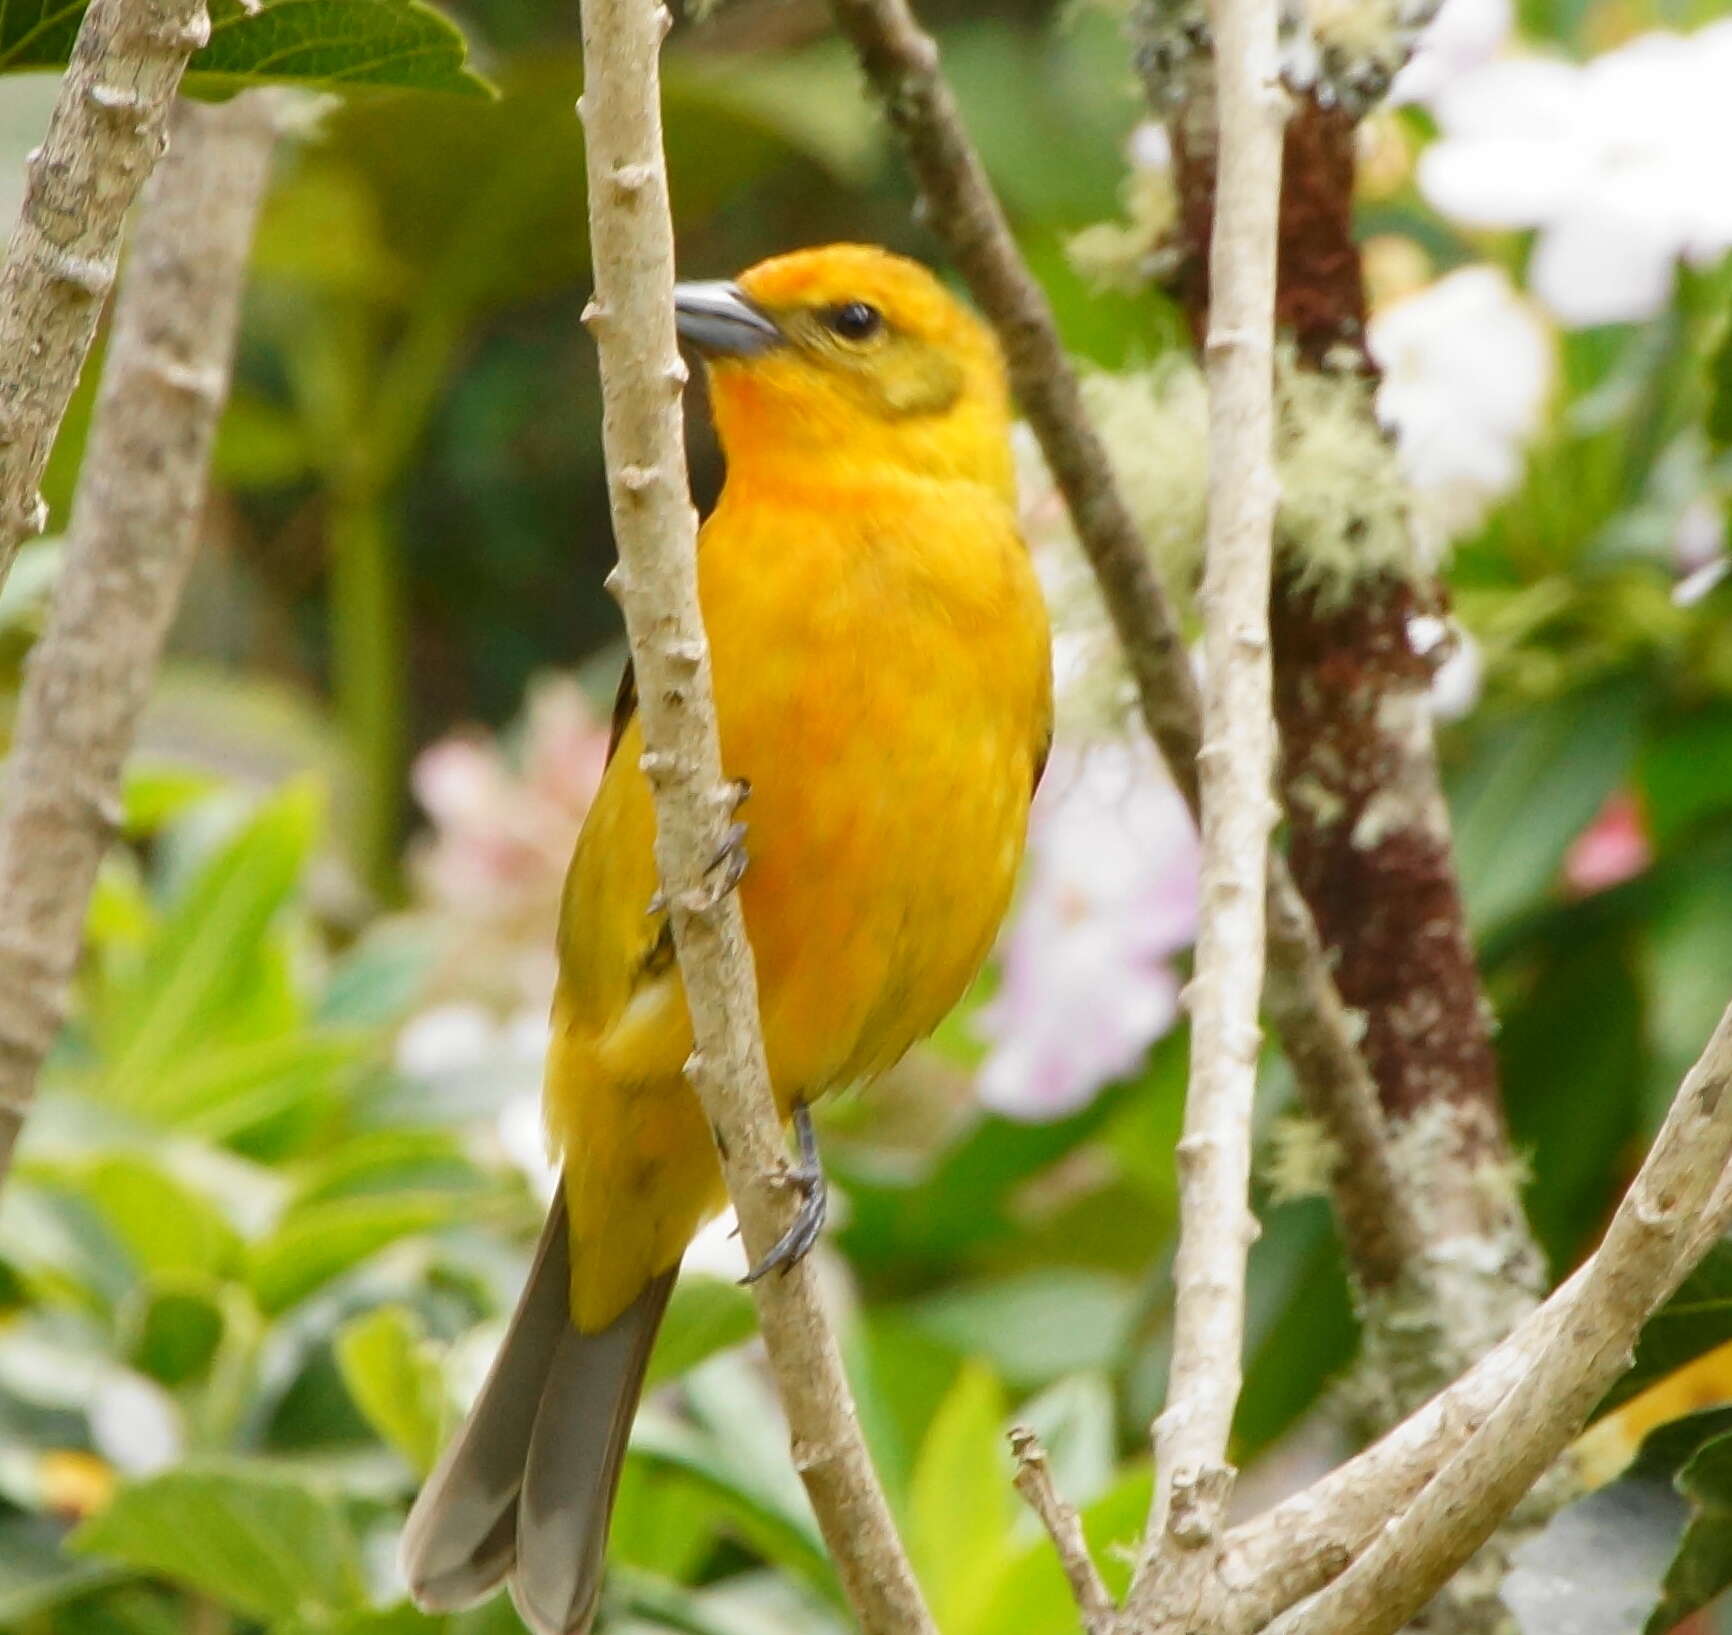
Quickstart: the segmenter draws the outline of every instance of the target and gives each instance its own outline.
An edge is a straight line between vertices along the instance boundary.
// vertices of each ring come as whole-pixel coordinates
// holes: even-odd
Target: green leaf
[[[1050,1267],[948,1290],[914,1304],[908,1313],[917,1325],[965,1355],[987,1358],[1011,1385],[1042,1386],[1064,1374],[1117,1367],[1130,1330],[1136,1293],[1128,1280],[1088,1269]]]
[[[1016,1420],[1034,1430],[1047,1452],[1055,1488],[1073,1505],[1083,1506],[1100,1496],[1113,1481],[1117,1415],[1112,1385],[1106,1375],[1092,1372],[1066,1377],[1016,1410]]]
[[[1636,1396],[1647,1388],[1732,1339],[1732,1240],[1718,1242],[1660,1311],[1651,1318],[1638,1339],[1633,1365],[1596,1409],[1596,1420]]]
[[[302,1171],[293,1201],[296,1208],[348,1198],[372,1197],[412,1191],[454,1191],[477,1188],[485,1179],[462,1151],[462,1143],[454,1131],[421,1128],[374,1131],[353,1136]]]
[[[173,1579],[251,1618],[274,1621],[339,1612],[366,1604],[356,1539],[337,1504],[309,1482],[239,1464],[231,1466],[185,1467],[121,1487],[108,1508],[81,1527],[71,1542],[72,1549]]]
[[[646,1391],[683,1375],[717,1353],[742,1342],[756,1330],[755,1302],[746,1290],[723,1278],[690,1274],[677,1282],[648,1368]]]
[[[1553,896],[1564,853],[1626,776],[1635,752],[1640,698],[1630,686],[1621,684],[1579,693],[1529,712],[1490,735],[1453,793],[1457,857],[1470,918],[1479,936]]]
[[[172,1389],[183,1385],[207,1373],[223,1341],[227,1323],[223,1304],[215,1288],[205,1283],[178,1278],[148,1284],[129,1306],[123,1352],[134,1367]]]
[[[1708,365],[1709,405],[1705,420],[1705,428],[1711,444],[1718,452],[1732,448],[1732,322],[1728,322]]]
[[[1006,1404],[1000,1384],[984,1367],[972,1363],[964,1368],[936,1415],[920,1448],[911,1484],[907,1528],[909,1551],[939,1627],[958,1631],[966,1625],[1009,1556],[1014,1515],[1010,1460],[1005,1437]]]
[[[248,1280],[262,1308],[273,1317],[401,1238],[440,1228],[466,1213],[462,1194],[407,1192],[327,1201],[292,1210],[270,1235],[253,1246]]]
[[[418,1318],[404,1306],[387,1306],[351,1320],[340,1328],[335,1339],[335,1354],[344,1381],[358,1408],[380,1436],[399,1452],[419,1476],[430,1472],[442,1444],[446,1403],[442,1372]]]
[[[724,1512],[723,1531],[736,1535],[766,1559],[801,1577],[827,1599],[838,1600],[840,1592],[808,1501],[789,1460],[786,1427],[767,1382],[739,1356],[722,1352],[686,1376],[683,1391],[687,1412],[677,1420],[652,1403],[641,1409],[632,1431],[632,1456],[698,1484]]]
[[[1510,1123],[1517,1149],[1531,1154],[1532,1177],[1525,1199],[1530,1220],[1553,1265],[1572,1265],[1601,1226],[1625,1179],[1630,1143],[1638,1137],[1640,1110],[1634,1090],[1642,1079],[1642,1000],[1630,936],[1615,922],[1601,930],[1584,911],[1569,937],[1555,940],[1519,1002],[1509,1007],[1498,1050],[1508,1093]]]
[[[1703,1445],[1677,1475],[1676,1486],[1694,1504],[1694,1512],[1665,1577],[1663,1597],[1646,1624],[1645,1635],[1666,1635],[1692,1613],[1705,1606],[1732,1583],[1732,1435],[1724,1435]]]
[[[140,1112],[156,1121],[230,1145],[250,1142],[269,1126],[277,1126],[301,1113],[318,1122],[349,1083],[375,1045],[367,1036],[313,1030],[265,1038],[213,1043],[208,1050],[170,1062],[134,1102]]]
[[[438,12],[416,0],[271,0],[250,12],[237,0],[210,0],[211,32],[208,44],[192,57],[185,82],[190,94],[228,94],[252,84],[283,83],[331,88],[367,86],[440,91],[471,97],[488,96],[487,84],[465,66],[466,48],[461,32]],[[0,72],[63,67],[68,62],[85,7],[65,0],[13,0],[0,11]]]
[[[69,1560],[62,1548],[62,1529],[41,1517],[13,1513],[0,1516],[0,1626],[21,1630],[40,1613],[97,1587],[114,1571],[100,1563]]]
[[[297,779],[257,809],[246,823],[207,859],[168,911],[136,975],[114,994],[98,1019],[98,1036],[107,1060],[105,1079],[122,1102],[148,1108],[154,1083],[173,1062],[208,1048],[211,1033],[221,1031],[251,969],[250,962],[273,919],[294,891],[314,841],[321,805],[315,784]]]
[[[1732,811],[1732,789],[1724,770],[1732,761],[1732,703],[1714,700],[1664,718],[1645,739],[1637,772],[1646,810],[1659,845],[1668,848],[1705,820]]]
[[[241,1237],[223,1213],[210,1201],[163,1168],[138,1155],[113,1154],[78,1169],[76,1184],[111,1228],[141,1273],[196,1271],[218,1275],[238,1265],[242,1251]]]

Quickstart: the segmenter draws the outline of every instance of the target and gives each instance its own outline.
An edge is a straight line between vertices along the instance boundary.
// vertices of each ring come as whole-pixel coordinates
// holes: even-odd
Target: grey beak
[[[702,355],[718,358],[755,356],[781,344],[784,338],[774,322],[747,298],[736,284],[726,281],[677,283],[673,294],[678,335]]]

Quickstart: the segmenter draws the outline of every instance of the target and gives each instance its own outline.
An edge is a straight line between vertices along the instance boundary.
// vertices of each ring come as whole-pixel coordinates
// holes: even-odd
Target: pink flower
[[[1037,1120],[1063,1116],[1088,1102],[1104,1085],[1134,1070],[1151,1043],[1170,1029],[1178,1017],[1180,982],[1170,959],[1194,940],[1198,907],[1198,855],[1194,832],[1181,799],[1145,744],[1109,741],[1081,750],[1059,746],[1034,806],[1027,866],[1020,898],[1000,945],[1001,989],[976,1020],[991,1048],[977,1079],[982,1101],[1008,1116]]]
[[[577,835],[600,781],[607,754],[609,729],[572,678],[544,678],[532,688],[515,755],[500,741],[477,733],[453,735],[427,748],[412,771],[413,790],[432,825],[411,856],[411,873],[425,906],[444,921],[449,954],[438,997],[479,1001],[511,1011],[546,1006],[554,979],[553,943],[562,884]]]
[[[1619,791],[1610,796],[1593,822],[1578,836],[1566,855],[1563,870],[1565,883],[1573,895],[1586,896],[1610,888],[1641,873],[1652,861],[1651,849],[1639,807],[1628,791]]]
[[[555,900],[578,831],[605,766],[608,733],[574,680],[559,678],[540,681],[531,692],[519,764],[515,766],[498,742],[479,735],[456,735],[430,746],[417,760],[412,775],[414,792],[433,823],[433,837],[415,859],[416,875],[424,890],[442,906],[486,912],[527,899]]]

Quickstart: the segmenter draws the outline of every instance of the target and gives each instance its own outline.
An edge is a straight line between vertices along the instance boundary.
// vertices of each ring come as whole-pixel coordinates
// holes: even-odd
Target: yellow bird
[[[739,892],[757,967],[764,1038],[778,1106],[797,1125],[807,1197],[798,1223],[752,1276],[804,1254],[823,1221],[823,1187],[805,1106],[823,1092],[882,1074],[955,1005],[985,958],[1011,895],[1051,727],[1050,649],[1045,607],[1015,518],[1008,387],[992,335],[920,266],[870,246],[838,245],[769,259],[730,283],[681,285],[675,293],[679,333],[705,359],[727,481],[699,536],[699,581],[726,767],[749,791]],[[540,1635],[579,1635],[594,1619],[614,1492],[651,1345],[686,1245],[726,1201],[711,1137],[682,1069],[693,1040],[665,916],[655,913],[654,819],[628,672],[615,718],[614,753],[577,844],[564,893],[544,1111],[564,1180],[499,1357],[467,1422],[418,1497],[403,1538],[406,1579],[425,1609],[467,1605],[508,1575],[520,1612]]]

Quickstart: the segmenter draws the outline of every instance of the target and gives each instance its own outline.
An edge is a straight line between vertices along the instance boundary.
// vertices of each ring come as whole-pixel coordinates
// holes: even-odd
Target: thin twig
[[[917,24],[904,0],[832,0],[832,10],[901,139],[923,195],[926,220],[946,243],[979,305],[998,333],[1020,403],[1041,445],[1097,579],[1136,686],[1141,713],[1179,788],[1196,812],[1201,710],[1179,626],[1150,567],[1147,552],[1082,404],[1080,390],[1044,294],[1026,267],[939,66],[937,45]],[[1355,1045],[1354,1030],[1330,976],[1308,912],[1278,856],[1269,867],[1267,1004],[1310,1110],[1327,1128],[1341,1156],[1332,1178],[1333,1196],[1349,1258],[1363,1288],[1386,1287],[1417,1267],[1425,1239],[1390,1160],[1373,1084]]]
[[[272,143],[270,111],[253,95],[219,106],[182,103],[175,112],[173,147],[148,184],[122,289],[49,622],[28,662],[0,820],[0,1182],[4,1177],[44,1058],[61,1029],[96,871],[117,823],[122,772],[196,543],[214,429],[226,394],[248,251]]]
[[[1312,1600],[1270,1626],[1271,1635],[1394,1635],[1479,1546],[1580,1429],[1591,1410],[1626,1367],[1640,1327],[1689,1267],[1689,1255],[1701,1245],[1700,1226],[1732,1154],[1732,1012],[1729,1008],[1704,1053],[1681,1087],[1661,1131],[1612,1222],[1570,1306],[1569,1322],[1556,1330],[1526,1372],[1410,1506],[1381,1530],[1352,1566]]]
[[[0,272],[0,585],[6,578],[19,545],[45,527],[46,511],[37,489],[53,442],[85,360],[116,271],[125,216],[163,147],[169,110],[189,56],[206,42],[210,31],[204,0],[93,0],[82,21],[43,144],[29,157],[23,206]]]
[[[659,109],[659,52],[670,18],[655,0],[581,0],[586,85],[580,111],[585,125],[595,297],[588,317],[600,357],[610,501],[620,562],[613,582],[626,617],[657,824],[656,852],[697,1047],[687,1069],[713,1131],[747,1251],[761,1259],[791,1221],[786,1152],[766,1069],[754,969],[738,900],[706,888],[707,867],[722,851],[738,794],[723,776],[706,638],[697,597],[694,517],[683,454],[681,392],[687,374],[677,351],[672,303],[673,245]],[[865,1635],[936,1635],[866,1450],[810,1261],[754,1285],[764,1334],[790,1428],[795,1460],[847,1595]]]
[[[1247,1253],[1255,1230],[1248,1203],[1264,948],[1265,871],[1275,807],[1271,787],[1274,759],[1269,622],[1272,542],[1277,496],[1273,441],[1275,251],[1285,99],[1277,81],[1275,0],[1217,0],[1215,18],[1221,67],[1217,99],[1220,184],[1210,257],[1214,301],[1206,350],[1209,392],[1208,520],[1202,602],[1205,621],[1204,743],[1199,758],[1203,853],[1201,921],[1191,993],[1191,1050],[1184,1133],[1177,1149],[1182,1224],[1176,1259],[1174,1345],[1167,1404],[1154,1426],[1157,1486],[1139,1568],[1126,1603],[1127,1629],[1183,1632],[1211,1581],[1233,1477],[1226,1449],[1241,1383]]]
[[[1058,1495],[1052,1480],[1047,1452],[1031,1428],[1019,1425],[1011,1429],[1009,1439],[1016,1466],[1014,1485],[1047,1531],[1081,1614],[1085,1635],[1114,1635],[1117,1610],[1094,1561],[1076,1509]]]

